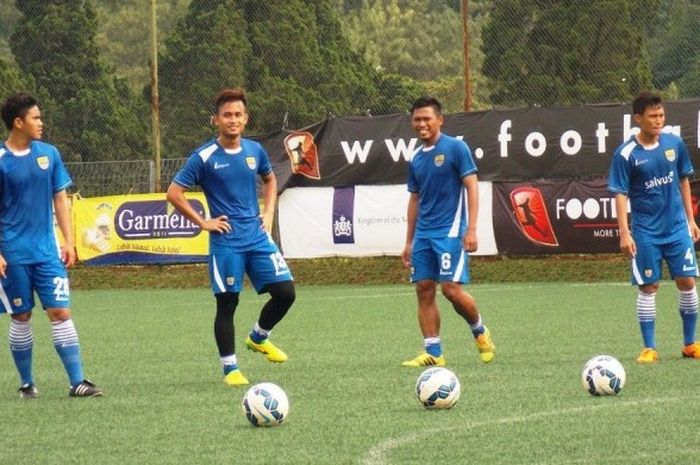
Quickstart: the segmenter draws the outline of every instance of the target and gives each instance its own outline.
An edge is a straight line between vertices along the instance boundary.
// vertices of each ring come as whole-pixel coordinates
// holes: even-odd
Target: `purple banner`
[[[333,199],[332,220],[333,242],[336,244],[355,244],[354,233],[354,205],[355,187],[342,187],[334,189]]]

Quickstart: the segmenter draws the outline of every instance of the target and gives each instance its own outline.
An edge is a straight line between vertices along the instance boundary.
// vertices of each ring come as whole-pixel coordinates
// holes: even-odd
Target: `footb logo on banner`
[[[286,151],[291,163],[293,173],[302,175],[312,179],[321,179],[320,172],[318,152],[312,135],[308,132],[295,132],[290,134],[285,138],[284,143]]]
[[[513,190],[510,194],[511,203],[515,216],[522,231],[526,238],[535,243],[540,245],[551,246],[557,246],[559,245],[550,221],[542,194],[539,189],[531,187],[520,187]]]

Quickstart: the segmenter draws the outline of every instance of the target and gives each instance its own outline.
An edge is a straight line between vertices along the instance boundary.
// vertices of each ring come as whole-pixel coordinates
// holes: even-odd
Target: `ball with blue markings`
[[[581,380],[582,385],[592,396],[607,396],[619,394],[622,390],[626,381],[626,373],[623,366],[615,357],[608,355],[598,355],[586,362],[582,371]]]
[[[455,405],[459,399],[461,391],[460,382],[454,373],[446,368],[438,367],[433,367],[422,372],[417,381],[415,386],[416,394],[420,402],[428,409],[448,409]]]
[[[271,383],[261,383],[253,386],[248,390],[243,398],[242,403],[243,412],[250,423],[255,426],[275,426],[280,424],[287,419],[289,411],[289,402],[286,394],[282,388],[275,384]]]

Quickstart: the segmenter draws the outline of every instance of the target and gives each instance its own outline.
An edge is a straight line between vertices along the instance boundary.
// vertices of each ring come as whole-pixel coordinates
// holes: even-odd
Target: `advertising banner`
[[[179,213],[165,200],[165,194],[138,194],[132,195],[73,199],[73,213],[77,252],[79,260],[88,264],[157,264],[206,262],[208,251],[208,233],[202,233],[201,229]],[[187,200],[203,216],[207,216],[206,202],[202,193],[186,193]]]
[[[535,183],[494,183],[494,203],[493,208],[495,238],[499,254],[529,255],[571,253],[612,253],[619,252],[619,239],[614,195],[607,191],[607,181],[602,179],[588,182],[568,181],[543,181]]]
[[[405,245],[406,231],[406,211],[409,195],[405,184],[381,186],[358,186],[331,188],[293,188],[285,190],[279,201],[279,225],[282,250],[286,258],[307,258],[337,256],[357,257],[361,256],[400,255]],[[491,183],[479,182],[480,203],[478,229],[479,248],[475,255],[493,255],[497,253],[493,230],[491,206]]]
[[[630,104],[607,104],[560,107],[540,107],[445,114],[443,129],[444,133],[465,139],[471,148],[482,181],[520,181],[540,179],[558,180],[606,177],[614,149],[638,130],[634,125]],[[292,187],[330,187],[360,185],[390,185],[406,183],[408,164],[420,142],[416,137],[410,123],[410,114],[369,117],[330,118],[300,131],[283,131],[255,138],[263,144],[271,159],[280,191]],[[677,134],[685,140],[695,166],[700,167],[699,137],[700,125],[700,100],[665,102],[666,124],[665,131]]]

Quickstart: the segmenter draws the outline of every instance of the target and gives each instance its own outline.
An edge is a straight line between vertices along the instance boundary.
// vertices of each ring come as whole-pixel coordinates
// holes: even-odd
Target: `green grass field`
[[[462,381],[462,398],[451,411],[426,411],[414,395],[414,383],[421,370],[402,368],[399,362],[418,353],[422,344],[415,313],[415,297],[411,285],[371,286],[299,286],[296,304],[272,337],[291,356],[287,364],[269,364],[263,356],[243,350],[243,339],[264,300],[247,288],[236,315],[239,364],[252,382],[271,381],[284,387],[292,404],[288,420],[278,428],[252,428],[241,412],[240,402],[245,390],[224,386],[212,334],[214,301],[208,289],[166,290],[77,290],[73,292],[74,316],[81,340],[87,375],[106,390],[103,399],[69,399],[65,375],[51,343],[46,317],[35,314],[35,372],[41,398],[26,402],[17,398],[18,380],[5,341],[0,356],[0,463],[5,464],[338,464],[472,463],[491,464],[700,464],[700,434],[696,425],[700,416],[699,361],[681,359],[681,330],[672,283],[664,282],[658,296],[657,335],[661,360],[655,366],[639,366],[634,362],[640,342],[634,309],[635,288],[621,283],[482,284],[470,286],[497,345],[497,358],[487,366],[480,362],[466,326],[441,298],[443,347],[449,366]],[[587,358],[602,353],[616,355],[627,369],[627,385],[619,397],[591,398],[580,385],[580,371]],[[0,340],[7,338],[8,317],[0,318]]]

